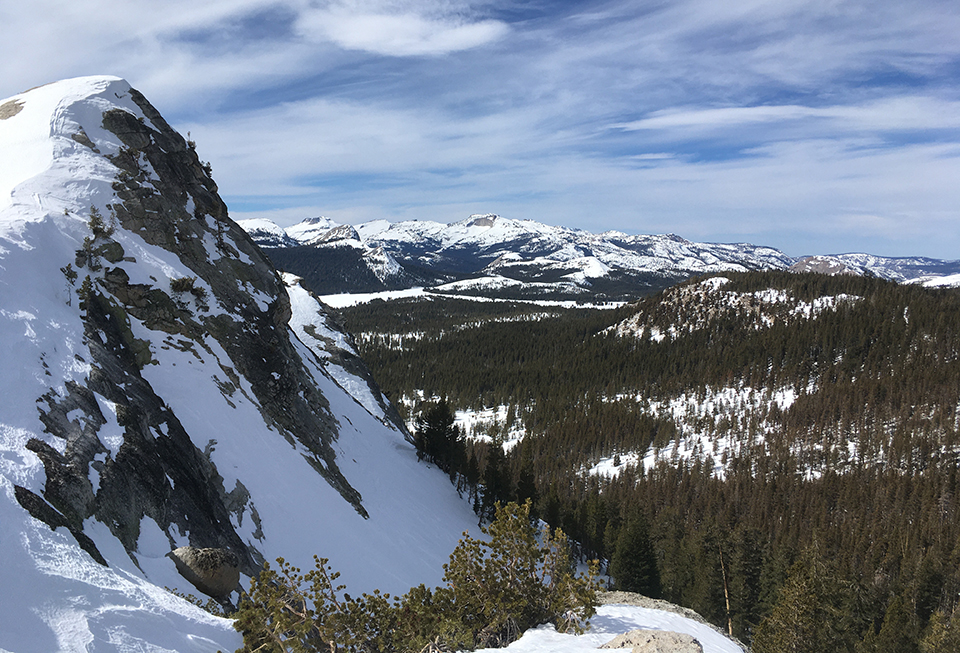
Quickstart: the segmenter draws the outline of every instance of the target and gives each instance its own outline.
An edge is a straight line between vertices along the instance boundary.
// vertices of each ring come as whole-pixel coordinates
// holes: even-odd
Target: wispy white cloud
[[[258,84],[303,60],[304,54],[299,44],[287,42],[278,47],[265,47],[263,40],[234,39],[218,51],[203,47],[203,43],[183,40],[184,34],[196,34],[198,26],[205,26],[209,34],[226,31],[246,17],[276,10],[276,4],[267,0],[213,0],[206,2],[179,0],[157,3],[140,0],[89,0],[84,2],[66,3],[55,0],[38,0],[27,3],[4,4],[0,35],[4,56],[0,58],[0,78],[7,92],[71,76],[108,73],[122,76],[144,90],[158,104],[179,108],[194,102],[207,102],[218,94]]]
[[[453,220],[475,211],[491,211],[600,230],[667,231],[713,240],[752,239],[796,252],[873,248],[960,257],[960,200],[957,191],[960,115],[960,11],[942,0],[872,3],[861,0],[673,0],[654,4],[637,0],[582,0],[576,3],[450,0],[212,0],[208,2],[88,0],[78,3],[38,0],[4,5],[0,19],[0,96],[71,75],[110,73],[127,77],[182,131],[191,130],[204,159],[211,159],[222,194],[235,211],[279,211],[283,220],[325,212],[345,221],[384,217]]]
[[[195,136],[204,157],[208,151],[224,192],[239,195],[271,194],[271,188],[300,194],[314,191],[323,177],[367,175],[415,176],[433,171],[455,171],[459,177],[471,169],[488,166],[505,167],[512,157],[533,157],[547,149],[552,138],[537,139],[534,113],[520,110],[453,120],[439,111],[393,108],[344,100],[312,99],[218,117],[217,121],[183,125]]]
[[[378,218],[456,220],[474,212],[488,211],[599,230],[617,228],[634,232],[674,232],[693,239],[758,242],[777,246],[792,254],[868,250],[884,254],[925,252],[947,258],[956,257],[954,236],[960,192],[953,180],[960,178],[960,144],[921,143],[890,148],[872,138],[815,138],[767,143],[749,150],[746,156],[707,161],[665,151],[609,157],[567,150],[548,133],[537,134],[536,116],[522,111],[453,125],[440,115],[313,102],[286,105],[281,112],[268,111],[221,124],[213,131],[195,130],[201,141],[229,153],[227,159],[213,159],[224,192],[249,205],[278,188],[296,208],[274,216],[289,225],[304,216],[323,213],[346,223]],[[267,134],[265,123],[284,125],[270,132],[277,141],[247,140],[245,134]]]
[[[498,20],[480,20],[472,21],[457,13],[443,12],[418,13],[415,7],[397,7],[381,2],[338,2],[319,9],[308,9],[301,14],[297,22],[298,32],[309,40],[329,40],[345,48],[392,56],[439,55],[474,48],[501,38],[509,31],[506,23]]]
[[[289,84],[320,73],[343,60],[335,47],[397,57],[444,54],[476,47],[502,38],[510,30],[504,22],[475,16],[466,2],[392,2],[388,0],[342,0],[315,5],[305,0],[212,0],[206,3],[183,0],[155,3],[140,0],[91,0],[80,3],[64,3],[57,0],[39,0],[27,3],[11,3],[3,8],[0,35],[5,56],[0,61],[0,77],[6,96],[48,81],[71,76],[104,73],[122,75],[160,101],[180,110],[197,101],[215,104],[218,96]],[[273,32],[257,28],[272,21],[289,27]]]
[[[834,128],[849,131],[900,131],[960,128],[960,102],[925,96],[902,96],[873,101],[858,105],[843,105],[820,107],[793,105],[773,105],[703,109],[676,108],[652,112],[648,117],[625,123],[613,124],[612,128],[628,131],[686,129],[725,129],[751,124],[792,122],[807,119],[832,122]]]

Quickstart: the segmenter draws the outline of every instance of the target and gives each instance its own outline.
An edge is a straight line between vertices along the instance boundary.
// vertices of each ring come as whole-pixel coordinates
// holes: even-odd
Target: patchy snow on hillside
[[[466,438],[473,440],[491,442],[497,437],[501,440],[504,453],[508,452],[521,442],[526,432],[520,420],[516,418],[508,427],[509,407],[504,404],[496,407],[477,410],[455,410],[455,425],[463,429]]]
[[[700,391],[662,400],[637,398],[645,413],[655,417],[667,417],[677,426],[678,437],[661,446],[652,446],[645,451],[625,451],[603,457],[585,471],[586,474],[612,478],[618,476],[627,467],[640,468],[649,471],[662,462],[673,465],[681,460],[706,462],[710,458],[713,463],[713,473],[721,479],[725,474],[723,460],[738,453],[745,447],[762,443],[772,426],[764,417],[772,409],[785,412],[795,401],[798,394],[793,387],[786,387],[773,391],[742,387],[715,388],[707,387]],[[626,396],[619,396],[617,400],[631,400]]]
[[[439,285],[430,290],[446,294],[467,293],[478,290],[500,290],[506,288],[517,288],[526,286],[526,283],[520,281],[498,275],[493,275],[457,281]]]
[[[586,475],[597,476],[604,478],[616,478],[624,470],[630,468],[638,469],[640,463],[644,460],[644,456],[636,452],[627,452],[603,457],[595,464],[586,470]]]
[[[376,247],[366,249],[365,259],[368,266],[375,275],[381,281],[385,281],[389,278],[399,275],[403,272],[403,268],[395,258],[382,247]]]
[[[745,316],[751,320],[753,329],[769,328],[781,320],[815,319],[824,313],[862,300],[859,296],[845,294],[819,297],[811,301],[804,301],[781,289],[770,288],[752,292],[738,292],[723,289],[731,280],[725,277],[713,277],[697,283],[674,288],[664,295],[660,306],[673,310],[653,323],[652,317],[643,312],[639,312],[607,330],[621,337],[631,337],[648,340],[659,343],[668,340],[673,341],[683,336],[706,328],[723,312]]]

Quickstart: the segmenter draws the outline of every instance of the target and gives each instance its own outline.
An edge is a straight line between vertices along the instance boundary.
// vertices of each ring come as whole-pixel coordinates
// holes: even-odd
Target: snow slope
[[[176,546],[194,542],[193,528],[161,525],[146,515],[135,525],[104,523],[91,516],[79,528],[107,563],[100,565],[65,527],[52,528],[31,516],[18,500],[18,487],[38,498],[48,494],[46,466],[35,450],[68,454],[76,442],[56,436],[40,418],[41,397],[65,403],[75,388],[98,388],[90,379],[99,374],[89,339],[106,337],[86,330],[77,287],[62,273],[90,233],[88,221],[92,205],[108,217],[121,171],[107,155],[121,154],[122,142],[103,126],[105,112],[118,110],[159,136],[164,129],[145,114],[126,81],[111,77],[88,77],[55,83],[0,102],[8,117],[0,120],[0,342],[5,344],[0,363],[0,552],[0,651],[19,653],[58,651],[230,651],[241,644],[229,621],[216,618],[163,590],[164,585],[196,594],[165,555]],[[130,316],[130,336],[146,344],[150,362],[141,368],[142,381],[162,400],[164,411],[182,426],[199,455],[211,462],[224,492],[236,497],[241,487],[250,495],[223,526],[267,561],[279,556],[308,569],[313,553],[329,558],[352,594],[379,588],[397,593],[419,583],[436,584],[461,532],[477,523],[442,473],[419,463],[401,428],[389,418],[384,399],[349,362],[349,345],[323,317],[322,308],[309,295],[291,289],[289,325],[277,327],[290,342],[305,376],[324,397],[335,433],[332,446],[340,473],[360,495],[366,518],[318,472],[308,450],[266,415],[257,382],[238,374],[234,385],[224,377],[241,368],[234,354],[208,333],[191,338],[162,331]],[[116,226],[110,241],[122,246],[124,257],[96,272],[80,269],[107,296],[106,272],[128,275],[130,282],[165,290],[173,280],[197,275],[173,250],[149,243],[145,232]],[[98,452],[86,478],[92,497],[100,497],[103,479],[97,470],[113,466],[130,444],[117,403],[91,390],[104,422],[94,424],[82,409],[66,412],[64,424],[94,439]],[[246,281],[198,277],[209,307],[187,296],[188,311],[198,322],[240,319],[239,307],[228,305],[215,287],[234,283],[248,303],[244,311],[267,311],[284,303],[285,290],[273,297]],[[213,261],[231,250],[237,266],[250,264],[250,249],[229,229],[222,249],[212,240],[209,223],[199,218],[200,247]],[[139,156],[144,188],[163,186],[163,174]],[[126,549],[111,529],[130,526],[137,533],[134,549]],[[166,492],[179,490],[169,475],[163,482]],[[192,215],[196,198],[187,195],[185,210]],[[163,425],[153,435],[159,440],[170,436]]]
[[[743,649],[707,625],[673,612],[636,606],[615,604],[598,607],[597,615],[591,620],[591,628],[586,634],[579,636],[558,633],[549,625],[530,630],[517,641],[504,649],[481,649],[476,653],[491,653],[495,651],[509,651],[513,653],[578,653],[596,650],[619,634],[637,629],[669,631],[690,634],[699,641],[705,653],[743,653]]]

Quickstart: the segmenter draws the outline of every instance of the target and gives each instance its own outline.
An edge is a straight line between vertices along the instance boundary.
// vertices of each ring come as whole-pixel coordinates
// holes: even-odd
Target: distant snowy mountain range
[[[338,224],[325,217],[309,218],[285,230],[267,219],[246,220],[239,223],[269,254],[279,268],[301,275],[309,287],[318,293],[369,292],[424,286],[441,293],[531,299],[615,300],[634,299],[700,274],[754,270],[786,270],[868,275],[899,282],[960,286],[960,262],[921,258],[886,258],[861,253],[793,258],[773,248],[748,244],[695,243],[674,235],[630,235],[619,232],[592,233],[525,220],[515,220],[487,214],[448,224],[425,221],[390,222],[379,220],[354,226]]]

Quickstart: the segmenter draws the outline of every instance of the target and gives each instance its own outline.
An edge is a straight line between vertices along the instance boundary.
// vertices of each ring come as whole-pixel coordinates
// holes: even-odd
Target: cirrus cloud
[[[601,231],[674,232],[697,240],[748,240],[797,254],[859,250],[956,258],[960,252],[960,39],[960,11],[944,0],[750,0],[730,4],[711,0],[563,0],[548,3],[513,0],[231,0],[149,2],[145,0],[36,1],[4,4],[0,19],[0,97],[67,76],[107,73],[128,78],[181,132],[192,131],[202,156],[212,162],[219,187],[233,214],[269,212],[288,224],[319,211],[343,222],[379,218],[457,220],[472,212],[492,212]]]
[[[481,20],[472,22],[455,15],[428,16],[405,9],[398,11],[370,11],[377,8],[358,7],[336,4],[326,8],[304,12],[296,23],[299,31],[307,40],[327,39],[344,48],[391,56],[440,55],[473,48],[501,39],[509,30],[504,22],[496,20]]]

